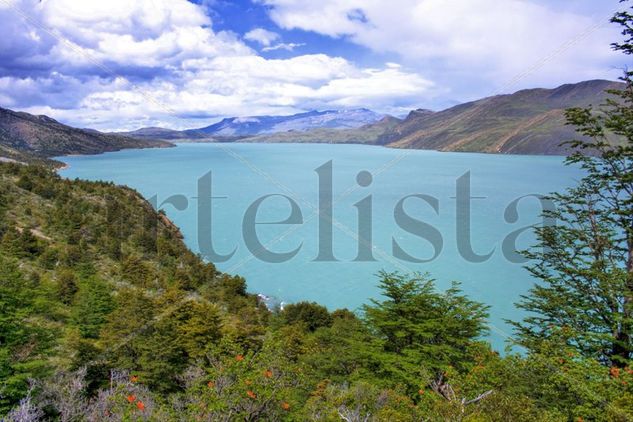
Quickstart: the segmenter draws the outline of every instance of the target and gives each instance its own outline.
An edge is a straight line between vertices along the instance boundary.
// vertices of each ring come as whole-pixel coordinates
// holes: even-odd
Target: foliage
[[[598,359],[605,364],[623,367],[633,356],[633,73],[627,71],[623,78],[624,88],[610,91],[611,96],[599,110],[588,108],[567,110],[568,124],[575,126],[586,139],[570,142],[577,152],[567,158],[567,164],[580,166],[586,173],[577,186],[564,193],[553,194],[549,198],[556,207],[544,214],[548,217],[559,222],[536,230],[540,245],[526,254],[534,263],[528,268],[541,281],[519,305],[533,314],[524,323],[516,324],[521,343],[533,349],[541,340],[556,338],[577,349],[584,356]],[[614,44],[614,48],[628,54],[633,53],[630,41],[633,16],[627,11],[616,15],[614,21],[624,26],[625,43]]]

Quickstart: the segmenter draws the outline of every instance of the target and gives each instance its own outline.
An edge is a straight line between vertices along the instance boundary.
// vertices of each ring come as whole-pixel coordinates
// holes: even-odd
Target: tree
[[[102,281],[95,278],[84,281],[77,294],[76,303],[73,312],[73,320],[83,338],[98,339],[101,328],[105,324],[108,315],[114,308],[114,302],[110,292],[110,288]]]
[[[382,339],[384,351],[398,355],[416,366],[424,365],[428,369],[438,374],[444,371],[449,365],[458,366],[467,359],[469,347],[486,332],[485,320],[488,315],[486,306],[470,300],[461,294],[457,283],[444,292],[436,292],[433,280],[421,275],[407,276],[396,273],[381,272],[379,285],[385,297],[385,301],[372,300],[372,305],[364,305],[365,319],[372,331]]]
[[[303,324],[308,331],[314,332],[317,328],[330,326],[332,323],[332,317],[324,306],[318,304],[313,302],[304,302],[286,305],[281,314],[286,324]]]
[[[68,269],[60,270],[57,276],[57,291],[59,299],[65,304],[69,304],[72,303],[74,297],[78,290],[77,279],[73,271]]]
[[[534,261],[528,268],[541,282],[517,305],[531,313],[522,323],[515,323],[520,343],[532,349],[542,340],[555,338],[577,349],[585,356],[596,358],[606,364],[624,366],[633,353],[633,72],[627,70],[622,78],[624,88],[608,91],[613,96],[598,110],[587,108],[569,109],[566,113],[568,124],[576,126],[583,139],[569,142],[575,152],[566,159],[566,164],[580,166],[586,173],[577,186],[564,193],[550,195],[549,199],[556,205],[556,209],[545,212],[546,216],[558,220],[559,224],[536,229],[538,244],[525,255]],[[612,21],[624,27],[625,42],[613,44],[614,49],[628,55],[633,54],[633,15],[626,10],[615,15]]]

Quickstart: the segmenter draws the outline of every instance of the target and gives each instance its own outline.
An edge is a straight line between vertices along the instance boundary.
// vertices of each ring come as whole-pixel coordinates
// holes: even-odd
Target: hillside
[[[37,116],[27,113],[0,108],[0,156],[21,161],[43,161],[51,157],[72,154],[93,154],[130,148],[166,147],[171,145],[165,141],[142,140],[120,135],[102,133],[94,130],[74,128],[63,124],[47,116]]]
[[[456,106],[440,112],[432,113],[426,111],[410,113],[405,120],[382,138],[382,143],[398,148],[431,149],[446,151],[481,152],[513,154],[564,154],[568,152],[560,143],[578,137],[573,127],[566,126],[564,113],[567,108],[602,104],[609,95],[604,90],[622,88],[623,84],[602,80],[596,80],[564,85],[555,89],[536,89],[524,90],[508,95],[495,96]]]
[[[158,213],[134,190],[105,183],[64,180],[49,170],[34,166],[0,163],[0,368],[0,416],[27,392],[28,378],[43,379],[52,373],[85,366],[92,383],[108,372],[108,367],[135,369],[143,374],[144,382],[160,389],[175,385],[178,374],[199,356],[200,348],[224,334],[244,340],[258,335],[267,312],[254,295],[246,295],[244,279],[224,275],[187,249],[178,230],[162,213]],[[159,317],[173,325],[146,325]],[[166,366],[151,364],[155,359],[164,359]],[[160,315],[167,310],[178,316],[176,321],[170,314]],[[134,332],[136,339],[125,339]]]

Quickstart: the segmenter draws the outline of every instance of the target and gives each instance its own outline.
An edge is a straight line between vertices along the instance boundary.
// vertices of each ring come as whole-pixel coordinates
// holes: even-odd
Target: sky
[[[613,13],[625,7],[616,0],[194,0],[0,0],[0,106],[37,114],[45,114],[70,125],[105,130],[131,130],[151,125],[177,129],[201,127],[228,116],[283,115],[312,110],[364,108],[399,116],[419,107],[438,110],[463,102],[527,88],[556,86],[591,79],[617,79],[626,63],[625,58],[611,50],[610,43],[621,39],[618,28],[608,22]]]

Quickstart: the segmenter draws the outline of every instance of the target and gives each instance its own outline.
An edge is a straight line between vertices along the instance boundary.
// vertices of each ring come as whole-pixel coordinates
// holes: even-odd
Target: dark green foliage
[[[63,269],[58,272],[56,279],[57,283],[57,290],[58,296],[62,303],[67,304],[67,305],[72,303],[75,295],[79,289],[77,283],[77,278],[74,272],[67,269]]]
[[[332,321],[332,317],[324,306],[318,304],[313,302],[297,302],[299,303],[286,305],[281,313],[281,315],[286,324],[302,324],[308,331],[312,332],[321,327],[327,327],[331,325]]]
[[[108,314],[113,310],[114,306],[110,290],[106,284],[98,279],[95,278],[82,281],[79,291],[78,291],[73,309],[72,320],[73,324],[77,326],[81,337],[95,339],[99,337],[100,331],[106,320]]]
[[[5,412],[27,393],[29,378],[37,379],[46,376],[52,366],[47,362],[46,353],[50,353],[57,330],[52,326],[38,322],[38,310],[34,299],[42,294],[37,287],[26,281],[15,262],[0,256],[0,392],[0,412]]]

